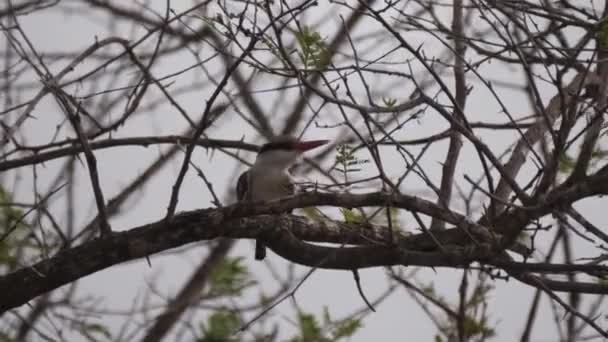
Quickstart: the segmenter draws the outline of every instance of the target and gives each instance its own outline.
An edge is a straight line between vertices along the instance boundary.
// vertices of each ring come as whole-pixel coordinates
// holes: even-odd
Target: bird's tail
[[[256,240],[255,251],[255,259],[258,260],[262,260],[265,258],[266,254],[266,247],[262,241],[260,240]]]

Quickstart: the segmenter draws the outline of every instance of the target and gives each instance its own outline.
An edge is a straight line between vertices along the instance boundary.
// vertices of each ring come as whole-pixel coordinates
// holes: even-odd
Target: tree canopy
[[[608,227],[607,215],[608,174],[606,110],[608,106],[608,4],[604,1],[477,0],[335,1],[202,1],[126,2],[115,0],[10,0],[0,5],[0,102],[0,340],[179,341],[348,341],[422,336],[435,341],[538,340],[582,341],[608,339]],[[269,202],[235,203],[236,178],[253,162],[260,145],[278,135],[331,140],[329,144],[305,156],[294,169],[300,191],[295,195]],[[254,262],[252,240],[261,238],[272,252],[264,262]],[[400,324],[374,322],[374,315],[408,320],[407,333]],[[341,289],[333,279],[348,276],[351,288]],[[349,305],[340,305],[337,296],[351,294]],[[498,296],[509,296],[507,308],[497,305]],[[304,285],[316,290],[301,296]]]

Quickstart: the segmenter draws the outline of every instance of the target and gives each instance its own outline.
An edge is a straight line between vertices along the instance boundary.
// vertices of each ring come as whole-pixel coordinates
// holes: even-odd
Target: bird
[[[328,143],[330,140],[315,140],[303,141],[290,137],[283,136],[273,139],[272,141],[262,145],[258,152],[255,162],[248,170],[243,172],[238,179],[236,188],[237,194],[237,198],[239,202],[248,202],[269,201],[292,195],[296,193],[296,186],[291,174],[290,170],[304,152]],[[266,255],[266,249],[264,244],[260,239],[256,239],[255,256],[255,260],[263,260]]]

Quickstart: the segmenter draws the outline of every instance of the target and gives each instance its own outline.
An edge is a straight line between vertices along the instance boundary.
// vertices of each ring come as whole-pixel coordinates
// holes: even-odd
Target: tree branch
[[[170,135],[165,136],[150,136],[122,138],[114,138],[89,142],[91,150],[103,149],[120,146],[139,146],[146,147],[150,145],[161,144],[180,144],[185,143],[189,144],[193,143],[197,146],[207,148],[232,148],[250,151],[257,151],[258,147],[241,141],[231,140],[209,139],[199,138],[201,139],[194,139],[190,136]],[[39,153],[35,149],[33,155],[17,159],[10,159],[0,163],[0,171],[4,171],[28,165],[32,165],[63,157],[75,155],[84,151],[83,146],[80,144]]]
[[[382,206],[390,195],[393,206],[435,215],[454,223],[460,214],[446,212],[432,203],[412,196],[382,193],[356,194],[306,193],[273,202],[253,204],[239,204],[217,209],[201,209],[178,214],[169,220],[165,219],[88,242],[76,247],[60,251],[54,256],[4,276],[0,278],[0,293],[4,294],[0,302],[0,313],[19,306],[39,295],[111,266],[197,241],[214,239],[219,237],[234,238],[264,238],[271,249],[284,258],[299,264],[321,268],[348,270],[361,268],[393,265],[439,267],[465,267],[474,261],[482,261],[487,264],[520,271],[528,267],[537,272],[546,267],[554,271],[553,266],[508,263],[502,259],[492,261],[492,256],[501,252],[490,247],[501,236],[489,234],[486,229],[460,217],[460,223],[470,225],[467,229],[452,229],[434,233],[434,237],[445,247],[443,251],[436,252],[436,242],[427,233],[393,236],[394,248],[387,248],[388,229],[367,224],[356,225],[330,221],[315,221],[302,217],[283,214],[287,209],[320,205],[332,205],[346,207]],[[544,282],[555,291],[573,291],[608,294],[608,285],[590,283]],[[360,244],[364,246],[337,248],[313,245],[301,240],[347,244]],[[589,266],[579,265],[570,271],[578,270],[600,272],[608,271],[605,266],[597,265]],[[538,215],[545,213],[541,210],[530,210]],[[471,245],[471,237],[475,238],[476,244]],[[503,220],[507,225],[516,221]],[[572,193],[565,191],[565,196]]]

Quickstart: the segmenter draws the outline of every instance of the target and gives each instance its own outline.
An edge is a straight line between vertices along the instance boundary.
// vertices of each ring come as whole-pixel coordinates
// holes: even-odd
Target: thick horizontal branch
[[[163,220],[90,241],[76,247],[60,251],[55,256],[19,270],[0,278],[0,313],[19,306],[39,295],[88,275],[120,263],[145,257],[149,255],[194,242],[222,237],[235,238],[254,238],[258,236],[269,236],[274,242],[278,235],[270,233],[273,227],[290,227],[294,236],[309,233],[312,240],[319,240],[323,230],[328,232],[329,240],[336,240],[340,232],[346,231],[346,227],[331,223],[316,222],[288,215],[265,215],[245,218],[225,219],[226,210],[197,210],[179,214],[169,221]],[[243,204],[225,208],[232,209],[232,213],[236,216],[249,211]],[[351,234],[344,234],[347,238],[351,237],[356,241],[361,241],[367,234],[356,234],[351,230]],[[383,257],[374,261],[386,263],[388,260]],[[255,210],[262,211],[264,206],[252,206]],[[367,236],[374,237],[373,233]]]
[[[268,203],[248,204],[237,204],[223,208],[198,210],[181,213],[168,220],[162,220],[84,243],[76,247],[60,251],[52,257],[4,276],[0,277],[0,312],[15,308],[40,295],[88,275],[120,263],[133,260],[190,243],[222,237],[231,238],[264,238],[271,249],[290,261],[315,267],[350,270],[359,268],[392,265],[446,267],[466,267],[475,260],[492,266],[493,256],[501,251],[492,249],[499,243],[500,235],[489,234],[486,229],[466,220],[462,215],[439,208],[431,202],[411,196],[382,193],[358,194],[307,193]],[[425,233],[412,235],[398,234],[393,237],[393,245],[389,244],[389,229],[366,224],[348,224],[325,220],[321,221],[281,213],[291,208],[324,205],[332,205],[346,207],[381,206],[388,204],[393,206],[441,217],[449,222],[460,223],[459,228],[433,233],[433,238]],[[593,284],[583,288],[590,293],[608,294],[608,285]],[[495,262],[495,266],[521,271],[526,267],[516,263]],[[553,266],[538,264],[530,267],[535,272],[560,271]],[[307,241],[337,243],[343,247],[325,247],[303,242]],[[597,265],[593,272],[607,272],[606,267]],[[589,266],[583,266],[578,271],[590,272]],[[575,285],[570,284],[569,291],[577,291]],[[577,271],[576,266],[561,271]]]

